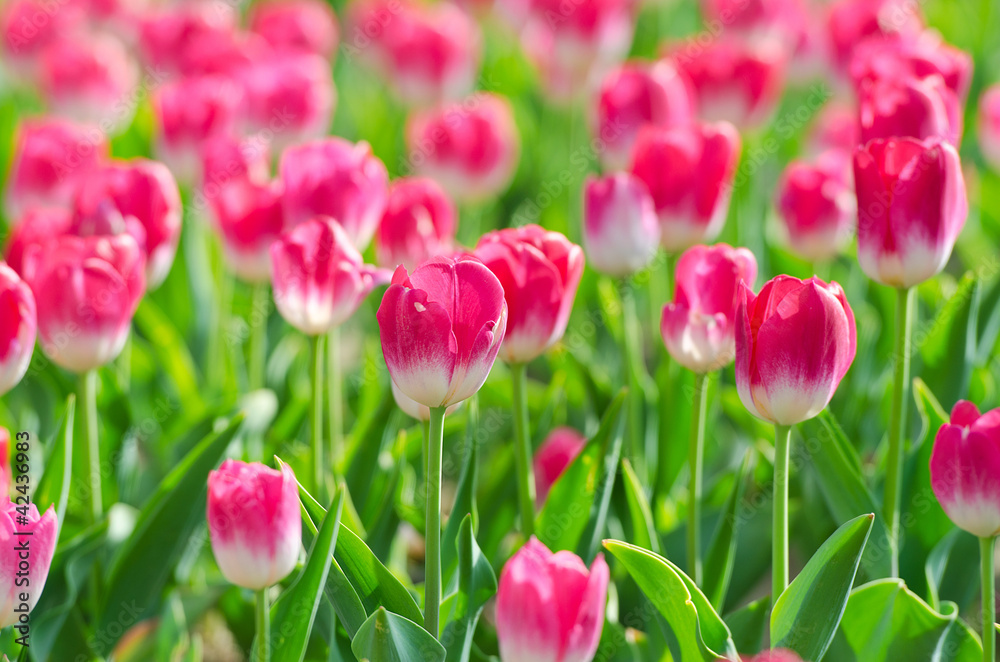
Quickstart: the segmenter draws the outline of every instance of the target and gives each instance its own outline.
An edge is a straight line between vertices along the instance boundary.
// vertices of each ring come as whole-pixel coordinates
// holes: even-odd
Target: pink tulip
[[[375,248],[378,264],[383,267],[394,268],[401,264],[409,270],[414,269],[417,265],[435,255],[449,255],[453,250],[458,216],[454,203],[434,180],[417,177],[406,177],[395,181],[389,191],[388,203],[375,236]]]
[[[543,443],[535,453],[533,463],[537,504],[543,504],[552,486],[582,450],[586,444],[586,438],[573,428],[565,427],[560,427],[551,431]]]
[[[16,504],[4,497],[0,499],[0,561],[0,628],[16,625],[23,626],[28,624],[28,614],[35,606],[44,589],[57,542],[59,530],[55,510],[52,505],[40,516],[35,504],[29,504],[26,518],[18,512]],[[26,575],[22,573],[22,558],[18,549],[24,540],[29,540],[29,561]],[[28,612],[17,611],[23,603],[27,603]],[[27,601],[21,598],[27,593]]]
[[[792,162],[785,170],[778,188],[777,208],[793,250],[805,259],[815,262],[832,260],[849,242],[853,233],[856,214],[856,199],[848,178],[850,159],[845,153],[836,151],[824,154],[814,163],[799,161]]]
[[[92,130],[65,120],[51,119],[28,120],[19,127],[15,140],[14,159],[7,181],[6,202],[9,216],[16,220],[32,207],[44,207],[69,209],[80,177],[108,155],[108,145],[105,135],[96,129]]]
[[[3,321],[0,325],[0,395],[7,393],[23,378],[30,363],[35,343],[37,327],[35,299],[31,291],[14,270],[0,260],[0,311]]]
[[[786,649],[773,649],[775,650],[765,651],[753,657],[744,657],[745,662],[803,662],[801,658],[795,653]]]
[[[61,35],[69,31],[78,29],[84,18],[82,14],[71,6],[52,6],[40,0],[9,0],[0,5],[0,51],[6,66],[10,66],[19,77],[28,80],[36,73],[38,56],[44,48],[58,40]]]
[[[31,287],[37,304],[39,334],[43,351],[58,365],[73,372],[82,373],[101,366],[113,360],[121,351],[127,338],[133,316],[145,289],[145,265],[141,249],[130,235],[79,237],[68,235],[60,237],[43,246],[35,245],[28,249],[24,262],[25,279]]]
[[[0,425],[0,494],[9,497],[13,478],[11,463],[11,437],[9,431]]]
[[[661,321],[661,335],[670,354],[678,363],[697,373],[705,373],[727,366],[735,357],[735,335],[737,307],[741,283],[752,288],[757,274],[757,265],[753,254],[745,248],[733,248],[725,243],[710,247],[701,245],[690,248],[681,255],[676,267],[674,301],[664,305]]]
[[[500,576],[496,610],[497,634],[501,658],[506,662],[534,662],[539,659],[554,662],[590,662],[596,653],[604,621],[610,571],[602,554],[598,554],[589,570],[580,558],[568,551],[560,551],[554,554],[533,536],[506,564]]]
[[[209,200],[214,225],[220,236],[227,264],[236,276],[245,282],[254,283],[266,282],[270,277],[270,263],[269,250],[272,243],[278,239],[288,226],[282,208],[283,197],[281,181],[256,182],[249,178],[235,181],[219,188],[217,194]]]
[[[941,76],[946,86],[963,105],[967,96],[972,78],[972,58],[966,53],[941,41],[940,36],[931,31],[926,31],[918,37],[870,40],[860,44],[854,49],[849,72],[855,88],[860,88],[864,82],[885,79],[926,78],[936,74]]]
[[[674,67],[665,60],[654,64],[628,63],[613,71],[603,79],[598,97],[595,127],[595,141],[600,140],[606,147],[598,154],[607,170],[620,170],[628,167],[635,142],[641,127],[651,125],[665,128],[689,123],[694,117],[693,93],[686,79],[679,75]]]
[[[903,288],[918,284],[940,272],[947,262],[968,213],[965,185],[958,154],[951,145],[939,139],[919,140],[904,138],[873,141],[857,150],[854,157],[854,174],[858,205],[858,259],[863,270],[872,279],[886,285]]]
[[[270,49],[263,38],[251,33],[238,33],[235,29],[236,12],[220,11],[209,3],[179,3],[171,7],[152,12],[146,12],[139,24],[140,37],[139,44],[146,61],[154,70],[189,77],[196,77],[213,74],[228,75],[257,57],[263,56]]]
[[[616,277],[629,276],[648,266],[656,254],[661,232],[653,201],[645,184],[632,174],[621,172],[599,179],[589,176],[585,182],[584,197],[584,246],[587,257],[592,266],[602,273]]]
[[[859,91],[859,114],[860,138],[862,143],[879,138],[895,138],[910,137],[919,139],[941,137],[956,145],[962,133],[961,110],[956,97],[946,86],[941,76],[934,75],[926,78],[880,79],[873,82],[865,81]]]
[[[837,150],[846,153],[849,158],[860,143],[857,109],[848,104],[836,101],[826,104],[818,115],[809,132],[808,143],[808,154],[817,155],[833,150]]]
[[[979,537],[993,537],[1000,534],[1000,409],[994,409],[981,415],[975,404],[962,400],[951,410],[950,423],[942,425],[936,436],[930,461],[931,485],[935,495],[948,516],[958,527]]]
[[[202,177],[200,184],[199,197],[194,203],[194,207],[203,207],[205,203],[218,195],[221,188],[235,182],[267,183],[271,178],[270,170],[271,166],[270,151],[266,145],[252,138],[241,139],[233,135],[228,134],[212,137],[202,145],[200,170]]]
[[[479,201],[498,194],[509,185],[517,166],[519,154],[519,139],[510,104],[505,98],[489,93],[479,92],[457,103],[413,115],[408,123],[406,135],[410,166],[418,173],[438,181],[451,196],[459,201]]]
[[[378,226],[386,206],[388,194],[388,173],[383,163],[372,154],[370,146],[364,142],[355,144],[340,138],[328,138],[287,149],[282,155],[279,170],[285,190],[283,205],[286,223],[293,226],[317,216],[328,216],[338,222],[359,251],[366,249]]]
[[[249,589],[260,590],[278,583],[294,569],[301,547],[301,518],[297,484],[293,471],[286,464],[278,471],[259,463],[248,463],[227,459],[218,470],[210,472],[208,480],[207,517],[213,554],[224,577],[233,584]]]
[[[533,360],[563,337],[584,267],[584,251],[560,233],[546,230],[536,225],[489,232],[481,238],[474,253],[494,274],[502,284],[508,311],[507,328],[499,354],[506,363],[521,363]]]
[[[335,53],[339,37],[339,30],[336,16],[332,8],[320,0],[267,0],[266,2],[256,3],[250,8],[249,27],[251,31],[263,37],[274,50],[304,53],[312,53],[331,59]]]
[[[13,227],[8,237],[4,258],[10,268],[19,274],[23,274],[23,263],[25,253],[30,246],[37,244],[43,244],[59,236],[72,233],[72,216],[70,211],[63,209],[57,209],[35,208],[30,210],[19,219]]]
[[[723,122],[716,124],[697,124],[667,129],[647,128],[641,132],[633,152],[632,173],[646,185],[652,197],[661,228],[660,244],[669,252],[678,252],[698,243],[713,240],[720,232],[725,222],[740,149],[740,136],[732,125]]]
[[[391,390],[395,401],[397,405],[404,413],[417,420],[425,422],[430,421],[430,410],[428,406],[416,402],[401,392],[395,382],[390,380]],[[463,403],[459,402],[450,406],[446,409],[446,415],[449,415],[459,408]]]
[[[74,215],[78,221],[100,213],[100,206],[110,203],[128,225],[130,221],[142,229],[140,236],[133,235],[146,255],[146,280],[149,289],[154,289],[161,284],[169,272],[174,260],[181,231],[182,219],[181,200],[177,184],[168,168],[163,163],[141,159],[125,162],[113,162],[95,169],[83,181],[74,204]]]
[[[709,29],[724,29],[756,42],[772,41],[789,53],[801,54],[800,48],[809,37],[811,0],[701,0],[704,18]]]
[[[779,425],[793,425],[812,418],[825,408],[854,359],[856,352],[856,330],[854,316],[841,287],[835,282],[827,284],[815,277],[804,281],[790,276],[781,275],[768,282],[756,297],[747,285],[741,286],[736,322],[736,384],[741,401],[754,416]]]
[[[470,257],[438,258],[426,261],[409,275],[402,266],[397,269],[377,313],[384,356],[392,379],[403,394],[423,405],[430,407],[448,406],[469,398],[483,385],[494,363],[506,330],[507,308],[501,283],[480,260]]]
[[[995,170],[1000,170],[1000,85],[995,85],[984,91],[980,99],[979,110],[979,145],[984,157]]]
[[[863,42],[896,38],[910,39],[918,36],[924,29],[922,17],[916,5],[906,0],[836,0],[828,9],[828,31],[837,64],[845,69],[850,64],[855,48]]]

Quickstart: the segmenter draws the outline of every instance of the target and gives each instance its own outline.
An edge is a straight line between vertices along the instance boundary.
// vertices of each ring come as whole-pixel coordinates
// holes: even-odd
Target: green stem
[[[79,376],[78,391],[78,400],[82,406],[82,412],[81,421],[84,434],[84,442],[83,446],[86,459],[88,482],[91,504],[91,518],[93,522],[99,521],[103,515],[102,488],[96,400],[97,374],[94,369],[83,373]]]
[[[426,544],[425,567],[425,604],[424,611],[425,629],[437,639],[440,633],[439,622],[439,614],[442,590],[441,573],[440,531],[441,527],[441,488],[444,422],[446,407],[435,407],[430,409],[430,418],[427,459],[426,488],[426,529],[425,536]]]
[[[890,421],[888,453],[884,500],[884,515],[889,528],[890,570],[892,577],[899,577],[899,550],[901,487],[907,402],[910,365],[912,325],[912,309],[915,290],[911,288],[897,289],[896,333],[893,357],[895,362],[892,405]]]
[[[995,537],[985,537],[980,539],[982,565],[981,570],[982,590],[983,636],[984,662],[994,662],[996,647],[996,630],[995,626],[996,616],[994,565]]]
[[[772,606],[788,586],[789,576],[788,497],[789,467],[791,426],[775,424],[775,435],[774,491],[772,565]]]
[[[640,386],[642,359],[641,334],[639,327],[634,294],[624,282],[621,288],[621,299],[623,311],[623,348],[626,383],[628,387],[627,405],[627,432],[626,437],[629,456],[635,459],[639,469],[639,475],[644,475],[647,470],[644,459],[644,446],[642,434],[642,421],[643,413],[642,390]]]
[[[339,327],[335,327],[327,335],[329,407],[330,416],[329,427],[329,460],[332,471],[336,474],[343,460],[343,417],[344,413],[342,372],[339,358],[340,344],[340,339]]]
[[[521,517],[521,530],[525,537],[530,537],[534,532],[535,502],[535,487],[533,471],[533,456],[529,425],[526,368],[525,363],[515,363],[510,366],[512,379],[515,437],[515,452],[518,493]]]
[[[687,547],[688,557],[688,569],[693,580],[698,585],[702,585],[702,562],[700,549],[702,484],[705,424],[707,405],[706,389],[707,385],[707,374],[696,373],[695,378],[689,452],[690,478],[689,482]]]
[[[270,658],[270,626],[268,588],[266,587],[257,591],[257,597],[255,619],[257,634],[257,644],[254,662],[269,662]]]
[[[264,283],[258,283],[253,286],[252,308],[249,322],[251,328],[248,371],[248,378],[250,390],[255,390],[265,387],[265,371],[267,355],[267,324],[270,307],[268,285]]]
[[[323,499],[325,486],[326,466],[323,459],[323,379],[325,354],[324,350],[325,344],[323,336],[315,336],[310,338],[311,350],[310,375],[311,387],[311,428],[310,445],[312,456],[314,489],[318,498]]]

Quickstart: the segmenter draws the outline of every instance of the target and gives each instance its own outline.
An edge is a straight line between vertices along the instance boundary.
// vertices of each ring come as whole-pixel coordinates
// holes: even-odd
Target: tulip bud
[[[660,237],[660,226],[656,216],[652,198],[643,182],[632,174],[621,172],[599,179],[588,177],[585,183],[584,196],[584,244],[587,257],[594,268],[603,273],[616,277],[629,276],[649,265],[656,253]]]
[[[430,420],[430,409],[425,405],[418,403],[401,392],[395,382],[390,380],[391,390],[395,401],[398,407],[405,413],[411,417],[422,422],[426,422]],[[449,406],[446,410],[446,415],[449,415],[462,406],[460,402]]]
[[[583,449],[586,444],[586,438],[573,428],[565,427],[560,427],[551,431],[546,439],[535,453],[533,462],[536,498],[539,505],[543,504],[552,486]]]
[[[31,291],[14,270],[0,260],[0,312],[3,320],[0,326],[0,396],[11,390],[24,376],[30,363],[36,338],[37,327],[35,299]]]
[[[858,259],[863,270],[873,280],[893,287],[904,288],[921,283],[939,273],[947,262],[968,213],[965,185],[958,154],[953,146],[939,139],[919,140],[904,138],[873,141],[857,149],[854,156],[854,175],[858,206]]]
[[[918,139],[940,137],[955,145],[962,133],[961,111],[956,96],[945,85],[941,76],[934,75],[923,79],[911,78],[900,79],[896,78],[879,79],[873,82],[865,81],[859,91],[859,121],[861,142],[865,143],[875,139],[910,137]]]
[[[674,278],[675,286],[674,301],[664,305],[661,321],[661,334],[671,356],[683,366],[697,373],[705,373],[727,366],[735,354],[735,333],[738,296],[741,283],[752,288],[757,274],[757,265],[753,254],[745,248],[733,248],[725,243],[710,247],[699,245],[686,250],[678,261]]]
[[[293,471],[285,464],[279,472],[260,463],[248,463],[227,459],[218,470],[210,472],[208,480],[207,517],[213,554],[224,577],[233,584],[249,589],[260,590],[279,582],[294,569],[301,547],[301,520],[298,487]]]
[[[60,237],[45,246],[36,245],[29,248],[24,261],[25,279],[33,291],[37,305],[39,334],[43,351],[58,365],[73,372],[82,373],[106,364],[118,356],[126,341],[134,313],[145,290],[145,262],[140,248],[131,236],[124,234],[113,236],[76,237],[68,235]]]
[[[844,153],[837,151],[824,154],[815,163],[793,162],[787,167],[779,185],[777,207],[793,250],[805,259],[815,262],[832,260],[850,241],[856,216],[856,199],[848,180],[850,158]]]
[[[227,264],[238,278],[249,283],[265,282],[269,279],[271,266],[269,252],[270,245],[281,236],[287,226],[282,206],[283,199],[281,181],[259,183],[248,178],[244,178],[220,187],[216,195],[209,200],[215,226],[222,240],[224,254]]]
[[[589,570],[579,557],[568,551],[560,551],[554,554],[533,536],[505,565],[499,581],[496,610],[497,634],[501,658],[505,662],[534,662],[541,659],[556,662],[585,662],[594,659],[604,622],[610,571],[602,554],[598,554]]]
[[[486,266],[473,257],[447,258],[438,257],[425,262],[410,274],[402,267],[397,268],[377,313],[383,352],[390,375],[403,394],[423,405],[430,407],[447,406],[467,399],[479,390],[491,370],[503,339],[507,320],[507,308],[501,283]]]
[[[601,85],[597,105],[594,139],[605,146],[598,154],[607,170],[620,170],[629,167],[634,144],[641,128],[650,125],[664,128],[687,124],[694,118],[693,92],[688,83],[668,61],[662,61],[649,65],[637,62],[624,65],[606,76]]]
[[[412,115],[407,127],[408,164],[416,173],[435,179],[457,201],[479,201],[498,194],[508,186],[517,167],[519,152],[519,140],[510,104],[505,98],[490,93],[478,92],[460,102]]]
[[[207,69],[214,69],[213,73],[220,73],[219,69],[231,64],[225,56],[236,40],[235,25],[236,12],[217,11],[207,3],[184,3],[145,13],[139,20],[139,45],[145,60],[153,70],[186,76],[199,76],[208,73]],[[210,60],[205,56],[215,56]]]
[[[980,99],[979,110],[979,145],[985,159],[994,169],[1000,171],[1000,85],[995,85],[984,91]]]
[[[50,506],[41,517],[34,503],[27,507],[28,512],[26,516],[18,512],[18,506],[4,496],[0,496],[0,539],[3,543],[0,547],[0,629],[19,623],[24,623],[43,592],[58,539],[58,523],[54,507]],[[29,540],[30,556],[25,576],[21,571],[23,560],[17,547],[23,540]],[[22,604],[27,604],[27,612],[22,611]],[[26,593],[27,600],[22,599]]]
[[[732,125],[723,122],[716,124],[697,124],[667,129],[648,127],[640,133],[633,154],[632,173],[645,184],[651,195],[661,228],[660,243],[667,252],[677,252],[699,243],[711,241],[718,235],[725,223],[740,149],[740,136]]]
[[[973,403],[964,400],[958,402],[952,410],[949,424],[942,425],[936,436],[930,460],[931,485],[935,495],[950,519],[960,528],[978,537],[990,538],[1000,534],[1000,409],[994,409],[982,415]]]
[[[941,76],[947,88],[964,104],[972,78],[972,59],[968,54],[943,42],[938,34],[927,31],[914,38],[876,39],[859,43],[852,54],[849,73],[855,88],[861,88],[865,82],[889,79],[927,78],[936,74]]]
[[[328,216],[337,221],[359,251],[363,251],[372,239],[386,206],[388,194],[388,173],[383,163],[372,154],[370,146],[364,142],[354,144],[340,138],[327,138],[287,149],[281,156],[279,171],[284,188],[283,207],[286,221],[291,227],[317,216]]]
[[[481,238],[474,253],[494,274],[502,284],[508,311],[507,328],[499,354],[506,363],[521,363],[533,360],[563,337],[584,266],[583,250],[558,232],[547,231],[536,224],[488,233]]]
[[[35,208],[29,210],[15,223],[10,232],[5,250],[4,258],[10,268],[19,274],[23,276],[23,262],[25,253],[30,246],[38,244],[43,244],[65,234],[70,233],[73,225],[71,213],[67,210],[56,208]]]
[[[84,16],[70,6],[60,5],[57,11],[51,11],[50,6],[45,4],[43,0],[8,0],[0,5],[0,50],[5,68],[9,68],[19,79],[30,80],[37,72],[37,62],[43,49],[58,40],[65,32],[78,29]]]
[[[814,156],[836,150],[852,154],[860,142],[857,111],[851,106],[845,103],[834,102],[828,104],[823,107],[809,132],[807,153]]]
[[[336,14],[330,6],[320,0],[269,0],[265,2],[256,3],[250,8],[249,29],[260,36],[277,51],[312,53],[331,59],[335,54],[339,36]]]
[[[756,297],[746,285],[741,286],[736,322],[736,384],[741,401],[754,416],[778,425],[793,425],[812,418],[826,407],[854,359],[856,352],[856,327],[853,313],[839,284],[832,282],[828,284],[814,277],[804,281],[790,276],[781,275],[768,282]]]
[[[453,251],[456,229],[457,215],[454,203],[434,180],[417,177],[405,177],[395,181],[389,191],[388,203],[375,236],[375,250],[379,266],[393,268],[401,264],[409,270],[435,255],[448,255]]]
[[[913,4],[908,0],[836,0],[828,9],[828,31],[837,64],[843,68],[847,68],[858,45],[867,41],[883,41],[891,39],[909,40],[917,38],[924,29],[922,17],[918,6]]]

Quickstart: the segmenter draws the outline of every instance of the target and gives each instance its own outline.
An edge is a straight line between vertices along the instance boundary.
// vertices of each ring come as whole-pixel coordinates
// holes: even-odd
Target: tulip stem
[[[439,636],[439,613],[442,590],[440,540],[442,460],[444,424],[446,407],[431,407],[430,412],[426,481],[427,485],[425,540],[426,544],[425,565],[425,597],[424,614],[425,628],[436,640]]]
[[[84,435],[84,442],[83,447],[85,455],[91,504],[91,518],[93,522],[99,522],[103,515],[102,486],[100,463],[100,457],[96,400],[97,376],[96,370],[89,370],[79,376],[78,388],[79,392],[78,399],[82,406],[81,424]]]
[[[329,427],[329,462],[334,474],[338,474],[338,468],[343,460],[342,456],[343,434],[343,415],[344,411],[343,396],[343,384],[339,353],[340,349],[340,340],[339,327],[334,327],[327,335],[329,407],[330,416]]]
[[[894,382],[889,434],[889,442],[884,500],[884,514],[889,528],[890,570],[892,577],[899,577],[899,556],[901,479],[903,464],[903,450],[907,407],[906,406],[909,382],[912,328],[913,288],[902,288],[897,290],[896,336],[893,356],[894,360]]]
[[[268,588],[266,587],[257,592],[256,612],[255,616],[257,635],[257,641],[256,654],[254,658],[254,662],[268,662],[270,658],[270,628]]]
[[[627,439],[629,453],[642,468],[639,475],[646,475],[646,467],[642,429],[643,408],[642,395],[643,391],[640,386],[642,360],[641,331],[639,326],[635,300],[635,293],[628,283],[623,281],[620,291],[623,313],[623,348],[626,383],[628,387],[627,402]]]
[[[702,563],[700,550],[702,482],[705,427],[707,408],[707,399],[705,391],[707,386],[707,374],[695,373],[689,455],[690,474],[689,487],[687,553],[688,551],[688,570],[696,585],[702,585]]]
[[[773,521],[772,572],[772,606],[788,586],[789,578],[788,497],[790,447],[791,426],[775,424],[774,496]]]
[[[529,425],[526,367],[525,363],[512,363],[510,367],[512,378],[512,391],[514,414],[515,440],[514,444],[522,533],[527,538],[534,534],[535,500],[535,486],[532,461],[532,448]]]
[[[268,287],[266,283],[260,283],[253,286],[252,307],[250,318],[250,339],[248,373],[248,378],[250,390],[255,390],[265,387],[265,372],[267,356],[267,325],[270,306]]]
[[[994,555],[995,551],[995,537],[985,537],[980,539],[982,566],[981,570],[982,590],[983,636],[984,662],[994,662],[996,647],[996,632],[995,623],[996,619]]]
[[[323,378],[325,354],[324,350],[325,346],[324,338],[322,335],[310,337],[311,351],[310,376],[311,386],[311,430],[310,445],[312,456],[314,488],[317,498],[324,499],[325,477],[326,472],[323,457]]]

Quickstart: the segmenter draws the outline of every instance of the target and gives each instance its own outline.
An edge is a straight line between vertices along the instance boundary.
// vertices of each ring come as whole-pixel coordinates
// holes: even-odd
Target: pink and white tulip
[[[575,429],[568,427],[560,427],[551,431],[535,453],[533,463],[536,498],[538,504],[543,504],[551,488],[586,445],[586,438]]]
[[[418,403],[430,407],[445,407],[465,400],[478,391],[488,376],[503,340],[507,321],[507,308],[501,283],[486,266],[473,257],[447,258],[438,257],[423,263],[408,276],[404,267],[397,268],[377,313],[384,357],[391,377],[402,393]]]
[[[24,255],[28,248],[33,245],[45,243],[65,234],[72,234],[73,222],[70,210],[55,208],[32,208],[16,221],[10,232],[4,251],[4,259],[9,267],[19,274],[23,275]]]
[[[845,71],[850,64],[855,50],[860,43],[900,38],[905,40],[917,38],[924,29],[923,18],[917,7],[907,0],[837,0],[828,7],[827,27],[835,61]]]
[[[390,380],[391,390],[395,401],[397,405],[404,413],[417,420],[424,422],[429,421],[431,416],[430,412],[430,408],[415,401],[402,393],[394,382]],[[446,415],[450,415],[463,404],[460,402],[449,406],[446,410]]]
[[[918,139],[941,137],[954,144],[958,144],[962,131],[961,109],[955,94],[948,89],[940,75],[935,75],[925,78],[889,78],[863,82],[859,92],[859,121],[861,142],[865,143],[875,139],[910,137]]]
[[[540,660],[555,662],[590,662],[596,653],[604,623],[609,577],[609,570],[602,554],[598,554],[589,570],[578,556],[568,551],[553,553],[533,536],[506,564],[500,576],[496,609],[497,634],[501,658],[506,662],[533,662]]]
[[[629,173],[621,172],[600,179],[589,176],[586,181],[584,191],[584,246],[587,258],[592,266],[601,273],[616,277],[629,276],[646,267],[651,263],[656,254],[661,232],[653,201],[646,186],[640,179]]]
[[[0,325],[0,397],[19,383],[24,376],[29,366],[34,348],[37,330],[36,303],[31,291],[14,270],[0,260],[0,310],[3,316],[3,321]]]
[[[278,51],[316,54],[331,59],[336,52],[339,36],[339,30],[336,16],[332,8],[321,0],[269,0],[265,2],[256,3],[250,8],[249,29],[262,37],[273,48]]]
[[[249,283],[266,282],[270,277],[270,261],[269,250],[272,243],[278,239],[288,226],[285,220],[282,203],[283,199],[281,182],[276,180],[259,182],[247,178],[234,181],[219,188],[217,195],[209,199],[214,225],[222,240],[224,255],[228,266],[239,279]]]
[[[17,510],[18,506],[0,494],[0,629],[13,625],[27,626],[30,612],[37,603],[44,590],[58,538],[59,530],[55,509],[52,505],[41,516],[33,503],[28,506],[27,523],[19,523],[23,517]],[[23,561],[17,548],[26,539],[30,540],[30,559],[26,575],[20,574]],[[17,611],[22,603],[27,603],[28,612]],[[28,600],[22,599],[25,592]]]
[[[850,157],[860,142],[857,110],[849,104],[838,101],[833,101],[822,108],[809,131],[807,152],[813,157],[831,151],[840,151],[845,153]]]
[[[928,29],[917,37],[869,40],[858,45],[853,52],[849,73],[855,88],[859,88],[867,81],[886,79],[925,78],[940,74],[946,86],[963,105],[971,84],[973,63],[969,54],[942,41],[940,36]]]
[[[984,157],[994,170],[1000,171],[1000,85],[995,85],[984,91],[980,99],[979,108],[979,145]]]
[[[217,470],[210,473],[208,480],[207,517],[213,554],[224,577],[235,585],[254,590],[264,589],[279,582],[294,569],[301,547],[301,518],[297,483],[291,468],[284,464],[279,472],[259,463],[249,463],[228,459]]]
[[[856,199],[849,180],[849,157],[838,151],[824,154],[815,162],[793,161],[786,169],[779,184],[777,203],[778,212],[794,252],[807,260],[818,262],[831,260],[841,252],[852,237],[856,215]]]
[[[453,253],[458,215],[455,205],[438,183],[431,179],[418,177],[405,177],[395,181],[390,188],[387,206],[375,236],[375,251],[378,264],[383,267],[392,268],[401,265],[411,270],[424,261],[436,255],[448,255]]]

